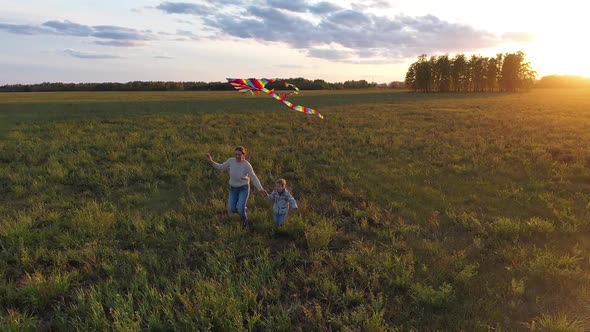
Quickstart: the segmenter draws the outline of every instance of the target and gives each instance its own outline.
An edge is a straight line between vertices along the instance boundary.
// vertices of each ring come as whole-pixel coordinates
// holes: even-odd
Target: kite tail
[[[282,96],[281,96],[274,92],[274,88],[273,90],[269,90],[265,88],[262,88],[261,90],[277,100],[281,102],[290,108],[296,111],[307,114],[314,115],[315,115],[322,119],[324,118],[317,110],[303,106],[299,105],[296,105],[292,103],[286,99],[286,95]]]

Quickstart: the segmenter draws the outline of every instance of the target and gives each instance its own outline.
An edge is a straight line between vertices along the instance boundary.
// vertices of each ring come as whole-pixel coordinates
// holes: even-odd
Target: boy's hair
[[[281,184],[281,186],[286,187],[286,185],[287,181],[285,179],[281,178],[276,180],[276,184]]]

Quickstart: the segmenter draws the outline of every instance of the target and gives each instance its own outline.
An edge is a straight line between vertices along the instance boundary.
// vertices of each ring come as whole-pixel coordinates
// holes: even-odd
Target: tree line
[[[229,82],[201,82],[203,81],[191,82],[157,81],[134,81],[125,83],[112,82],[98,83],[65,83],[57,82],[53,83],[47,82],[36,84],[17,84],[0,86],[0,92],[45,92],[68,91],[214,91],[235,90]],[[285,89],[283,81],[293,84],[302,90],[326,90],[349,89],[359,89],[374,88],[379,85],[376,83],[370,83],[365,80],[351,80],[343,82],[330,83],[320,79],[312,80],[301,78],[289,78],[273,83],[269,83],[266,87],[269,89],[275,89],[280,90]]]
[[[468,57],[463,54],[457,54],[451,58],[448,54],[427,58],[426,54],[420,55],[417,61],[410,65],[405,77],[405,85],[410,90],[424,92],[471,92],[498,91],[513,92],[528,89],[533,86],[537,74],[532,68],[530,63],[526,61],[526,54],[520,51],[515,53],[499,53],[494,57],[486,57],[475,55]]]

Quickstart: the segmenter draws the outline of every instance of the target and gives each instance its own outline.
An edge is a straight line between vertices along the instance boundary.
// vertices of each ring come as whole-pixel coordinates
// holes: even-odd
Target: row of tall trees
[[[37,84],[20,84],[0,86],[0,92],[42,92],[65,91],[214,91],[233,90],[234,88],[227,82],[184,82],[162,81],[134,81],[125,83],[110,82],[102,83],[63,83],[59,82],[53,83],[48,82]],[[353,80],[342,82],[330,83],[320,79],[312,80],[301,78],[291,78],[283,80],[296,85],[299,89],[306,90],[341,89],[356,89],[373,88],[378,85],[375,83],[370,83],[365,80]],[[278,90],[284,89],[284,85],[280,82],[276,83],[271,83],[266,86],[270,89],[276,88]]]
[[[520,51],[515,53],[498,54],[494,57],[485,57],[477,55],[473,55],[469,58],[463,54],[458,54],[451,58],[448,54],[427,58],[426,54],[420,55],[417,61],[410,66],[406,74],[405,81],[406,87],[414,91],[429,92],[468,92],[501,91],[512,92],[530,88],[534,83],[537,74],[526,60],[526,54]]]

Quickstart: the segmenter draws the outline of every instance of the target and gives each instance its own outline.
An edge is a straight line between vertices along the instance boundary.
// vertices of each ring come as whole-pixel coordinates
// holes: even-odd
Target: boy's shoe
[[[241,221],[242,227],[244,228],[248,228],[249,226],[249,221],[246,219],[245,219]]]

